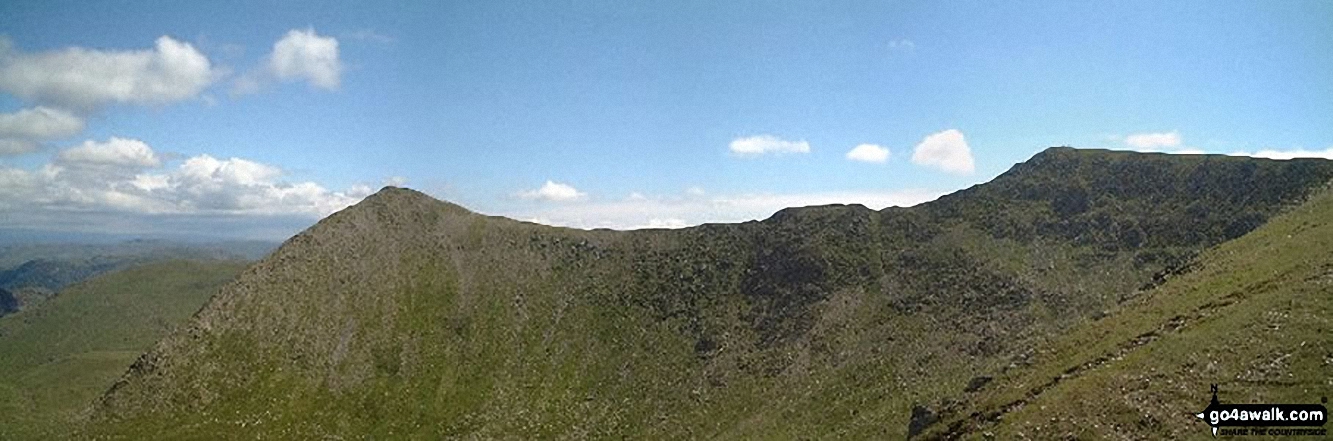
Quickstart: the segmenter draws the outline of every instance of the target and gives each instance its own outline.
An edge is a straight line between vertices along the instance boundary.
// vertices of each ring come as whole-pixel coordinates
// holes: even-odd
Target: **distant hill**
[[[208,258],[257,260],[270,252],[277,247],[278,243],[262,241],[188,242],[151,239],[136,239],[107,243],[57,242],[0,242],[0,269],[10,269],[32,260],[42,260],[59,261],[85,259],[96,256],[113,257],[141,257],[166,256],[180,258]]]
[[[122,374],[138,355],[200,308],[221,285],[233,279],[246,265],[239,261],[168,261],[138,266],[97,276],[67,289],[40,308],[0,317],[0,439],[58,439],[70,436],[69,430],[82,412]]]
[[[302,438],[349,437],[605,438],[880,439],[939,433],[937,420],[952,418],[947,402],[964,390],[986,391],[986,380],[1009,366],[1032,366],[1051,345],[1115,316],[1193,269],[1201,252],[1246,234],[1320,190],[1333,176],[1333,162],[1151,154],[1053,148],[981,185],[918,206],[874,211],[858,205],[791,208],[760,222],[706,225],[679,230],[581,231],[483,216],[410,190],[389,187],[303,231],[221,290],[193,320],[139,359],[93,411],[86,435],[112,438],[250,436]]]
[[[58,291],[70,285],[100,274],[150,262],[179,259],[232,260],[256,260],[271,251],[277,245],[264,242],[185,243],[156,240],[132,240],[113,244],[72,244],[48,243],[0,245],[0,288],[10,292],[18,302],[13,310],[0,307],[0,315],[40,304]]]
[[[48,260],[42,259],[30,260],[19,266],[0,272],[0,287],[15,289],[26,287],[33,287],[51,291],[59,289],[97,274],[134,264],[138,260],[149,260],[145,258],[135,258],[100,256],[94,256],[90,258],[63,260]]]

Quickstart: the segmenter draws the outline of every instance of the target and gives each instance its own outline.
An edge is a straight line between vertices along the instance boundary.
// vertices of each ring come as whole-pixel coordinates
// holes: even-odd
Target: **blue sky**
[[[209,4],[8,1],[0,7],[0,223],[13,228],[129,234],[191,234],[281,239],[388,183],[415,188],[480,212],[567,226],[629,228],[764,218],[783,206],[842,202],[882,206],[915,204],[990,179],[1047,146],[1060,145],[1170,152],[1333,157],[1333,2],[644,2],[422,2],[416,4],[265,2]]]

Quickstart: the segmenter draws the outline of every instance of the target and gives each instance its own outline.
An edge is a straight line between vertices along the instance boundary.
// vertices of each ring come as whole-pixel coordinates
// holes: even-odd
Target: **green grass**
[[[230,280],[245,267],[245,263],[226,261],[173,261],[145,265],[103,275],[70,287],[41,307],[0,318],[0,403],[0,439],[49,439],[64,436],[96,398],[106,391],[138,356],[202,306],[218,287]]]

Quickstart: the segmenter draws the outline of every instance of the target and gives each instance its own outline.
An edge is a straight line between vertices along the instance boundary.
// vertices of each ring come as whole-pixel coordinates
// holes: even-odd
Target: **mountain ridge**
[[[1273,215],[1333,178],[1333,162],[1161,156],[1118,152],[1048,149],[993,180],[921,205],[873,211],[856,205],[785,209],[762,221],[662,230],[609,231],[556,228],[478,214],[412,190],[387,187],[292,238],[219,292],[191,323],[139,359],[98,404],[89,433],[115,438],[154,431],[184,436],[205,434],[244,422],[253,432],[315,437],[349,433],[500,437],[713,436],[721,437],[882,436],[905,433],[912,406],[952,395],[972,379],[1023,359],[1029,349],[1122,303],[1157,275],[1205,249]],[[1156,173],[1135,182],[1121,182],[1118,172]],[[1197,226],[1201,234],[1181,234],[1165,225]],[[1235,197],[1236,188],[1257,188],[1257,197]]]

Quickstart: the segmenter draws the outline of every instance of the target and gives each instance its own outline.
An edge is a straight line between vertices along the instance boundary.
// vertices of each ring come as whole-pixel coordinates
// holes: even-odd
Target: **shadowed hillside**
[[[0,287],[0,316],[9,313],[18,311],[20,306],[20,302],[18,298],[8,291]]]
[[[761,222],[705,225],[681,230],[587,231],[548,227],[480,215],[410,190],[389,187],[307,229],[222,289],[186,328],[172,334],[137,362],[103,399],[88,426],[89,435],[117,438],[273,435],[300,439],[339,435],[520,437],[903,438],[914,410],[927,409],[1007,366],[1027,365],[1054,337],[1115,312],[1148,290],[1190,270],[1195,255],[1210,247],[1245,234],[1333,178],[1333,162],[1318,160],[1277,161],[1213,156],[1176,156],[1052,148],[985,184],[915,207],[873,211],[859,205],[788,208]]]

